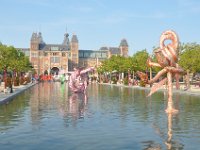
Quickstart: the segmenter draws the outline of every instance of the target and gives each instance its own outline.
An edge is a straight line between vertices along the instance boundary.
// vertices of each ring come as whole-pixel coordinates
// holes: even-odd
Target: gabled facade
[[[46,44],[43,40],[42,34],[41,32],[37,33],[33,32],[31,37],[30,44],[30,49],[22,49],[20,50],[24,51],[27,56],[29,56],[32,65],[38,74],[44,74],[45,72],[52,73],[57,73],[61,70],[64,72],[72,71],[76,67],[84,67],[99,66],[101,62],[109,58],[113,55],[120,55],[126,57],[128,57],[128,45],[126,40],[122,39],[120,44],[119,47],[102,47],[98,50],[79,50],[79,42],[76,34],[72,35],[72,37],[70,41],[68,32],[64,35],[64,39],[62,43],[63,44]]]

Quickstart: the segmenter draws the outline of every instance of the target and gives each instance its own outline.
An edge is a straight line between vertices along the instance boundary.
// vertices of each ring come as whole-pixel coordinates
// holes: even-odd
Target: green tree
[[[31,64],[28,57],[26,57],[24,53],[20,51],[19,51],[12,46],[8,46],[0,44],[0,70],[3,71],[5,69],[9,71],[24,72],[25,72],[32,69]]]
[[[7,46],[0,44],[0,70],[4,70],[3,69],[8,67],[9,65],[10,67],[10,58],[12,58],[11,54],[13,53],[9,51],[12,51],[12,47],[10,48],[7,47]]]
[[[146,49],[139,51],[133,55],[133,62],[136,66],[136,69],[139,71],[146,71],[147,67],[146,62],[149,56],[148,51],[147,53]]]
[[[182,48],[180,56],[179,65],[186,70],[188,70],[192,73],[195,73],[200,71],[200,45],[199,45],[195,43],[188,43],[190,44],[186,44],[182,46]]]
[[[116,71],[121,73],[123,72],[127,73],[129,69],[130,70],[134,70],[136,65],[135,65],[134,61],[132,57],[128,57],[128,58],[121,56],[112,56],[112,57],[102,62],[102,64],[97,70],[102,73],[103,72],[107,72]]]

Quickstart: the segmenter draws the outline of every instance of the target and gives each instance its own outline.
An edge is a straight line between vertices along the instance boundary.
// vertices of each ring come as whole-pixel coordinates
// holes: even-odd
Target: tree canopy
[[[148,52],[144,49],[137,52],[131,57],[113,56],[110,58],[102,62],[102,65],[98,69],[99,72],[110,72],[116,70],[114,71],[123,72],[127,72],[128,70],[135,71],[141,71],[145,72],[147,69],[147,67],[146,62],[149,56],[150,56]],[[194,73],[196,72],[200,72],[200,45],[199,45],[195,43],[189,43],[187,44],[181,44],[179,52],[179,60],[178,64],[185,70],[189,70]],[[151,54],[153,63],[158,61],[156,59],[153,53],[152,56]],[[157,72],[161,69],[159,68],[156,67],[152,68],[154,72]]]
[[[29,58],[25,56],[26,55],[22,52],[16,49],[12,46],[8,46],[0,44],[0,69],[1,71],[5,68],[9,70],[13,70],[15,69],[17,71],[27,71],[31,69],[31,63],[29,62]]]
[[[135,54],[134,53],[132,60],[133,58],[134,63],[136,66],[135,65],[136,69],[136,70],[141,71],[146,71],[147,67],[146,62],[149,56],[148,51],[147,53],[146,49],[139,51]]]
[[[149,55],[146,50],[141,50],[143,51],[138,51],[136,54],[131,57],[116,56],[114,55],[110,58],[102,62],[102,64],[97,70],[102,73],[103,72],[110,72],[114,71],[127,73],[129,71],[127,70],[133,71],[137,71],[139,70],[146,71],[146,61]]]
[[[179,62],[178,62],[180,66],[186,70],[188,70],[193,73],[199,72],[200,70],[200,45],[199,45],[195,43],[187,43],[189,44],[184,44],[181,46],[181,50]]]

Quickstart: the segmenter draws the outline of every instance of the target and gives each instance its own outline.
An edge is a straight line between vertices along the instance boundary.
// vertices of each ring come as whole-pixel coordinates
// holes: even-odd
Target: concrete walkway
[[[5,93],[1,91],[0,94],[0,104],[4,104],[7,103],[15,97],[24,91],[33,86],[38,83],[29,83],[26,85],[14,86],[13,89],[13,93],[10,93],[10,89],[8,89],[6,93]]]

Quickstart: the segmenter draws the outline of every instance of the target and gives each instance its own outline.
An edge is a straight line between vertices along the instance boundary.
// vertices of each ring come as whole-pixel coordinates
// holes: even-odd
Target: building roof
[[[40,50],[49,51],[67,51],[70,49],[66,46],[61,44],[46,44],[42,46]]]
[[[43,50],[48,51],[52,50],[53,51],[66,51],[70,50],[70,46],[69,37],[68,39],[69,34],[67,32],[64,36],[64,39],[62,44],[47,44],[43,41],[42,34],[40,31],[39,33],[33,32],[31,38],[31,42],[37,42],[39,45],[39,50]]]
[[[109,50],[111,54],[118,55],[120,54],[120,49],[117,47],[109,47]]]
[[[33,41],[37,40],[37,33],[35,32],[33,32],[31,37],[31,41]]]
[[[120,43],[120,46],[124,46],[128,47],[128,44],[126,39],[122,39]]]
[[[74,33],[71,40],[71,42],[78,43],[78,39],[76,35]]]
[[[70,50],[70,44],[68,36],[69,38],[69,34],[67,32],[64,36],[64,39],[62,45],[66,46],[68,50],[69,48]]]
[[[108,47],[104,46],[99,49],[100,50],[108,50]]]
[[[38,35],[37,39],[38,37],[38,42],[40,43],[44,43],[42,36],[42,33],[40,32],[39,31]]]

